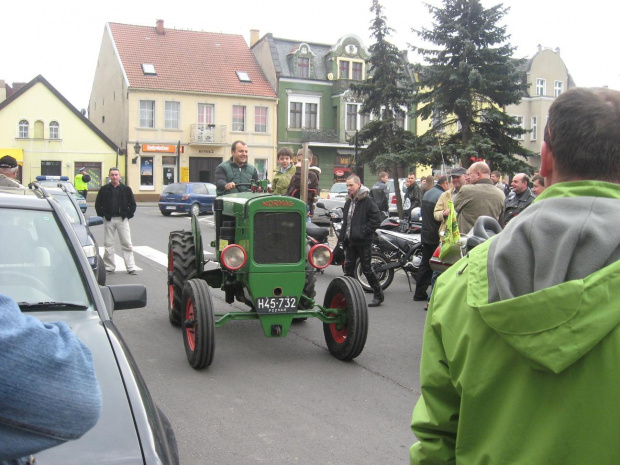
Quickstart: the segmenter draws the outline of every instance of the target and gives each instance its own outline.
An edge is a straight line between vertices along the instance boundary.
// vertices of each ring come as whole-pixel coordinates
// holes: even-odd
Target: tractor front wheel
[[[172,231],[169,236],[168,253],[168,310],[170,323],[178,327],[181,323],[183,304],[182,295],[185,282],[197,276],[196,263],[196,252],[193,237],[191,231]]]
[[[344,324],[324,323],[323,327],[326,343],[331,354],[340,360],[347,361],[356,358],[362,351],[366,342],[368,330],[368,311],[364,293],[358,281],[350,277],[338,277],[331,281],[325,294],[324,307],[331,308],[337,308],[345,310],[346,320]]]
[[[183,291],[184,312],[183,317],[183,339],[187,358],[191,366],[196,369],[200,369],[209,366],[213,360],[215,344],[214,341],[214,330],[215,326],[214,319],[213,305],[210,294],[209,288],[206,282],[200,279],[192,279],[187,282]]]

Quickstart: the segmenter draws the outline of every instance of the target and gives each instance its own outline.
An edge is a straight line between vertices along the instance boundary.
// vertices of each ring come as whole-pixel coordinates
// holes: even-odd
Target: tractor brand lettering
[[[284,200],[265,200],[267,201],[263,201],[262,205],[265,207],[290,207],[294,206],[292,201]]]

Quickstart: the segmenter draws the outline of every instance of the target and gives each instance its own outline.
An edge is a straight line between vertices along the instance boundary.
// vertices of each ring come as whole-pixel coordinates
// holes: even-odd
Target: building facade
[[[127,153],[125,170],[128,184],[132,187],[138,200],[156,200],[164,187],[173,182],[201,181],[214,182],[215,167],[230,157],[231,143],[241,139],[249,145],[249,162],[256,166],[262,176],[269,176],[276,163],[277,137],[277,96],[242,36],[170,29],[164,28],[163,21],[158,19],[155,27],[138,26],[113,23],[106,24],[89,104],[89,119]]]
[[[359,37],[345,34],[336,44],[324,44],[275,38],[269,33],[259,39],[258,30],[251,32],[250,46],[269,81],[276,90],[278,97],[278,147],[289,147],[295,152],[306,142],[314,155],[313,164],[321,168],[320,189],[329,189],[334,182],[342,182],[355,171],[362,177],[362,181],[372,186],[377,176],[357,163],[356,154],[363,148],[355,145],[356,132],[370,120],[371,116],[361,113],[363,98],[356,97],[349,89],[350,84],[364,80],[368,77],[367,61],[370,55]],[[415,120],[405,116],[398,122],[406,129],[415,130]]]
[[[116,165],[119,161],[118,147],[104,134],[98,129],[42,76],[40,75],[18,89],[0,102],[0,156],[10,155],[16,158],[21,167],[18,173],[19,181],[26,185],[40,175],[67,176],[72,181],[80,168],[85,167],[90,175],[89,190],[98,190],[102,183],[106,182],[107,167]],[[6,91],[1,96],[7,96]]]
[[[563,92],[576,86],[564,62],[560,56],[559,48],[553,50],[539,46],[536,54],[526,62],[522,74],[522,80],[527,86],[521,101],[518,105],[511,105],[506,108],[506,112],[517,119],[523,128],[530,132],[520,136],[520,143],[526,148],[538,154],[527,161],[536,168],[540,168],[540,151],[549,108],[555,99]]]

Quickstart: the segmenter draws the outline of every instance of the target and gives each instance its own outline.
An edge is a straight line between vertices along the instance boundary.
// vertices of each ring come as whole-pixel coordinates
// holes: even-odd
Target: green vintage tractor
[[[168,307],[170,323],[181,326],[187,358],[192,367],[199,369],[209,366],[213,360],[215,345],[215,329],[233,320],[259,320],[266,337],[285,337],[293,321],[317,318],[322,322],[328,350],[339,360],[352,360],[362,352],[367,338],[368,316],[364,293],[358,281],[348,277],[337,277],[330,282],[322,306],[315,301],[316,272],[330,265],[332,251],[322,243],[310,247],[306,237],[306,204],[299,199],[260,192],[245,192],[218,197],[214,203],[215,239],[210,245],[215,248],[215,260],[206,269],[200,227],[196,216],[192,217],[191,231],[174,231],[170,233],[168,248]],[[237,301],[247,305],[248,310],[237,311],[232,307],[223,310],[215,308],[210,288],[221,289],[227,305]],[[266,180],[252,186],[254,191],[265,190]]]

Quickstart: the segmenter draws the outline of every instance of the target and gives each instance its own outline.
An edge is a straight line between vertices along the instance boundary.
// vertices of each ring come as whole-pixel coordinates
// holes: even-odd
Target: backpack
[[[388,204],[388,199],[383,188],[373,187],[370,191],[370,195],[373,199],[377,205],[380,211],[387,212],[389,207]]]

